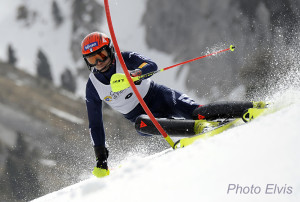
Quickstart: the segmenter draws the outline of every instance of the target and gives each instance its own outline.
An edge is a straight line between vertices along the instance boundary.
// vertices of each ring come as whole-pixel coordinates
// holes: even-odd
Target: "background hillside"
[[[80,46],[81,41],[86,34],[98,30],[108,33],[102,0],[70,0],[66,1],[48,0],[0,1],[0,25],[1,29],[0,48],[0,175],[0,201],[29,200],[87,178],[94,164],[94,156],[90,141],[84,101],[85,83],[89,72],[81,59]],[[202,104],[218,100],[237,100],[270,99],[274,94],[292,88],[299,89],[299,66],[300,62],[299,51],[299,15],[300,3],[296,0],[255,0],[251,1],[215,0],[160,1],[154,0],[111,0],[110,5],[112,18],[119,45],[122,50],[130,50],[138,52],[154,60],[161,68],[214,51],[226,48],[233,44],[237,47],[236,51],[205,59],[155,75],[153,79],[158,82],[182,91],[192,96]],[[104,106],[104,117],[109,149],[111,153],[110,160],[111,166],[118,165],[121,160],[133,155],[144,156],[164,150],[168,146],[159,138],[147,138],[138,136],[130,123],[119,114],[112,111],[108,106]]]

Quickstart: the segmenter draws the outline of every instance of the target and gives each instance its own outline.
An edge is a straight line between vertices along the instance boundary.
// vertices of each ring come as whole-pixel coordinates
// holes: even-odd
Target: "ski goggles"
[[[99,62],[105,62],[109,57],[108,52],[104,49],[101,51],[96,53],[96,54],[85,58],[87,62],[88,62],[90,66],[94,66]]]

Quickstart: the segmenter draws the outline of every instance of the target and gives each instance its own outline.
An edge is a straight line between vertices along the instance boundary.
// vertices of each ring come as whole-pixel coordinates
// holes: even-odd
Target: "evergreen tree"
[[[73,93],[75,92],[76,88],[76,82],[74,77],[71,71],[67,68],[63,73],[61,76],[61,83],[63,88]]]
[[[15,52],[11,45],[9,43],[8,50],[8,63],[14,66],[15,66],[15,65],[17,61],[17,59],[15,55]]]
[[[53,81],[51,73],[50,64],[49,66],[48,60],[46,56],[42,51],[42,50],[39,49],[37,57],[38,57],[37,62],[37,74],[38,76],[46,79],[50,81]]]
[[[58,6],[57,2],[54,0],[52,3],[52,13],[56,26],[59,26],[63,21],[63,17],[62,17],[60,8]]]
[[[28,201],[40,196],[41,192],[41,187],[38,179],[37,168],[33,166],[36,165],[38,155],[33,153],[29,148],[27,142],[23,139],[24,134],[18,132],[17,142],[15,147],[11,151],[9,156],[6,162],[6,171],[8,178],[7,186],[9,186],[11,191],[11,198],[15,199],[18,201]]]
[[[18,7],[17,16],[17,20],[26,20],[28,18],[29,12],[26,6],[24,5],[22,5]]]

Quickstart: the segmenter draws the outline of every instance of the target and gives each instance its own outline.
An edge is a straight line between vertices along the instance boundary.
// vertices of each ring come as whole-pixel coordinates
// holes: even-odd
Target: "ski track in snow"
[[[37,199],[34,201],[94,201],[99,200],[108,202],[123,201],[141,201],[145,202],[162,201],[243,201],[284,201],[295,202],[300,200],[300,154],[299,150],[300,134],[298,123],[300,111],[300,101],[275,113],[257,119],[248,124],[228,130],[214,137],[198,141],[186,148],[173,151],[168,150],[146,158],[132,158],[122,163],[122,167],[113,169],[110,176],[100,179],[92,176],[88,179]],[[243,187],[238,190],[227,190],[232,185]],[[252,191],[247,192],[251,186],[255,187],[256,194]]]

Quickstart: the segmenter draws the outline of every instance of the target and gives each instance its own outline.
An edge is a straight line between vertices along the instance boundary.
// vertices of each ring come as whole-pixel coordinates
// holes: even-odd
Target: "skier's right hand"
[[[141,76],[142,74],[142,73],[141,69],[136,69],[132,70],[129,70],[130,76],[133,77]]]
[[[133,77],[137,77],[142,75],[142,73],[141,69],[137,69],[133,70],[129,70],[130,76]],[[142,81],[143,80],[137,80],[139,81],[134,81],[135,86],[136,85],[140,85]]]
[[[94,149],[96,157],[97,163],[96,167],[94,167],[93,174],[94,175],[99,178],[107,176],[110,173],[107,164],[107,160],[109,152],[108,151],[104,146],[95,146]]]

